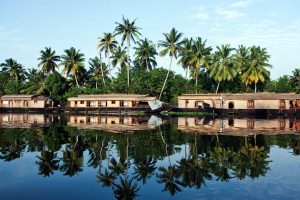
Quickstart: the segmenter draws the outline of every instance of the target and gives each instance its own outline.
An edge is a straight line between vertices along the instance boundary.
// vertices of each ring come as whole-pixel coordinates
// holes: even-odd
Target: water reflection
[[[143,196],[146,187],[160,188],[161,195],[176,196],[181,193],[195,189],[200,190],[211,182],[221,182],[227,184],[234,180],[259,179],[267,175],[271,170],[270,151],[275,144],[283,149],[292,149],[293,155],[299,155],[300,147],[300,136],[288,134],[272,136],[260,134],[256,136],[240,133],[245,137],[233,137],[229,135],[210,135],[198,134],[197,130],[207,132],[211,126],[211,132],[220,131],[218,124],[225,130],[237,128],[240,132],[247,121],[235,120],[233,127],[227,125],[230,120],[213,120],[194,118],[178,118],[178,123],[165,123],[158,127],[149,124],[150,118],[140,117],[129,117],[120,124],[120,118],[106,116],[106,125],[113,126],[123,125],[127,122],[126,126],[140,126],[154,127],[147,129],[136,128],[132,129],[122,129],[118,128],[104,129],[101,123],[102,116],[74,116],[67,116],[65,121],[63,117],[51,116],[51,123],[49,127],[30,129],[19,129],[7,128],[1,125],[0,130],[0,162],[9,162],[15,160],[20,160],[28,154],[34,153],[34,157],[28,157],[23,162],[30,162],[34,163],[36,170],[30,177],[51,177],[58,182],[65,181],[61,176],[72,177],[70,182],[74,183],[88,177],[95,181],[99,195],[109,190],[116,199],[132,199],[138,197],[151,200],[151,196]],[[266,131],[268,121],[258,120],[255,124],[253,131],[261,127]],[[116,130],[121,131],[133,130],[139,134],[111,134]],[[278,124],[280,119],[270,120],[269,124]],[[66,187],[63,191],[72,193],[74,188]],[[133,125],[128,124],[136,119],[139,123]],[[280,130],[280,127],[274,127],[270,130]],[[33,178],[28,178],[28,182],[37,180]],[[290,123],[287,118],[285,123],[289,125]],[[0,174],[1,179],[7,175]],[[195,124],[196,119],[202,122]],[[114,119],[116,123],[108,123]],[[40,191],[47,192],[47,188]],[[185,121],[189,122],[187,127]],[[295,131],[292,126],[291,131]],[[157,189],[152,192],[157,193]]]
[[[275,118],[271,119],[241,118],[222,118],[200,117],[178,117],[178,130],[186,132],[195,132],[207,134],[223,133],[224,134],[242,135],[263,134],[274,134],[272,135],[281,134],[292,134],[300,132],[300,120],[293,118]]]
[[[84,115],[80,116],[75,115],[77,116],[69,116],[68,125],[69,126],[73,127],[77,127],[79,129],[88,129],[101,130],[114,133],[132,132],[136,131],[154,129],[158,126],[162,124],[162,120],[158,117],[153,115],[151,116],[106,116],[108,115],[102,116],[88,116]]]
[[[50,125],[50,124],[53,120],[53,115],[49,114],[47,115],[43,114],[23,113],[0,113],[0,125],[1,127],[10,128],[25,128],[42,127],[46,127]]]

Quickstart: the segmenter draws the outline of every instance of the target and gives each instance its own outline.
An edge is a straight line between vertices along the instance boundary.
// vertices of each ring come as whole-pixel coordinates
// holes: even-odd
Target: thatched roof
[[[211,93],[207,93],[209,94],[184,94],[180,96],[177,97],[178,100],[197,100],[204,99],[202,100],[206,99],[204,100],[211,99],[220,99],[221,95],[219,94]]]
[[[38,101],[51,100],[50,98],[43,95],[29,94],[15,94],[13,95],[2,95],[4,96],[0,97],[0,100],[8,101],[11,100],[27,100],[27,101],[31,100]]]
[[[192,100],[211,99],[221,99],[221,98],[225,100],[282,100],[291,100],[300,99],[300,94],[292,93],[273,93],[264,92],[260,93],[238,93],[234,94],[230,93],[212,94],[186,94],[179,96],[178,95],[178,100]]]
[[[68,98],[68,101],[76,101],[85,100],[89,100],[93,101],[93,100],[97,101],[102,100],[120,100],[139,101],[152,101],[156,99],[155,97],[150,97],[147,95],[128,94],[93,94],[91,95],[79,95],[76,97],[72,97]]]
[[[250,93],[226,94],[222,94],[224,100],[291,100],[300,99],[300,94],[292,93],[270,93],[265,92],[261,93]]]

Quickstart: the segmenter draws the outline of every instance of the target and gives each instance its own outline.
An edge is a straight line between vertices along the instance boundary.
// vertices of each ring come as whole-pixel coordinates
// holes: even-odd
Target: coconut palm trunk
[[[198,92],[198,75],[199,71],[200,70],[196,69],[196,95]]]
[[[130,85],[130,79],[129,81],[130,77],[130,73],[129,75],[130,71],[130,53],[129,55],[130,51],[129,52],[130,44],[130,40],[127,40],[127,49],[128,59],[127,74],[127,79],[128,89]]]
[[[255,93],[257,93],[257,83],[255,81]]]
[[[105,87],[106,87],[104,75],[102,63],[102,57],[100,52],[100,66],[102,79],[104,86]],[[96,83],[96,90],[97,88],[97,81]]]
[[[219,89],[220,83],[219,81],[217,85],[216,94],[217,94]]]
[[[161,92],[159,96],[159,99],[161,99],[162,94],[165,87],[166,83],[168,79],[168,78],[171,68],[173,57],[174,56],[171,56],[170,61],[170,63],[166,78],[165,79]]]
[[[112,79],[112,73],[111,64],[110,55],[108,51],[107,55],[108,59],[108,67],[110,76]]]
[[[75,78],[76,84],[79,89],[79,86],[76,74],[75,72],[75,76],[74,74]]]

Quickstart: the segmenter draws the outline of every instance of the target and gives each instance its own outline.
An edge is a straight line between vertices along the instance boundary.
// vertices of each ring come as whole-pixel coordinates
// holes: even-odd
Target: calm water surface
[[[184,117],[163,119],[155,116],[143,117],[91,116],[58,116],[35,114],[0,114],[0,199],[133,199],[284,199],[300,199],[300,139],[298,119],[213,119],[193,117]]]

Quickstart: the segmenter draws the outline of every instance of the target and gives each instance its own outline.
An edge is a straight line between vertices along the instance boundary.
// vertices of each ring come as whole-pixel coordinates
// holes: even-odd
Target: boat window
[[[230,109],[234,109],[234,102],[229,102],[228,107]]]
[[[254,109],[255,107],[255,105],[254,100],[248,100],[247,104],[247,108],[250,109]]]
[[[279,109],[285,109],[286,108],[285,101],[286,100],[280,100],[279,105]]]
[[[279,122],[279,126],[280,130],[284,130],[286,125],[286,120],[284,119],[280,119]]]
[[[255,125],[255,120],[253,119],[247,119],[247,128],[250,129],[254,129]]]
[[[84,101],[80,101],[80,104],[84,104]]]
[[[111,101],[111,104],[115,104],[115,101]]]

